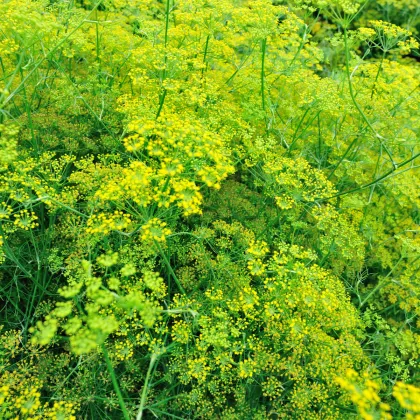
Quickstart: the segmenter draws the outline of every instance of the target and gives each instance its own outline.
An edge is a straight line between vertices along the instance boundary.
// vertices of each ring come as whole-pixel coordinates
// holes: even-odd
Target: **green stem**
[[[170,6],[170,0],[167,0],[166,2],[165,15],[165,35],[164,42],[165,48],[166,48],[168,41],[168,32],[169,24]]]
[[[5,298],[9,301],[16,310],[17,311],[20,313],[23,318],[25,318],[26,314],[20,309],[18,305],[11,297],[6,294],[6,289],[3,289],[1,285],[0,286],[0,291]]]
[[[47,199],[55,203],[60,205],[62,207],[80,216],[85,218],[89,218],[89,216],[85,214],[78,211],[78,210],[71,208],[73,207],[68,206],[53,198],[49,196],[45,196],[44,199]]]
[[[162,87],[163,91],[159,95],[159,107],[156,115],[156,119],[158,119],[161,113],[164,103],[166,97],[167,91],[163,86],[163,82],[165,81],[166,77],[167,56],[166,49],[168,42],[169,17],[170,13],[170,0],[167,0],[165,10],[165,28],[164,41],[165,51],[164,62],[164,66],[161,77],[160,83]]]
[[[261,73],[261,89],[262,107],[265,112],[265,60],[266,50],[267,40],[265,37],[262,41],[262,54]]]
[[[294,64],[303,48],[307,39],[307,36],[310,31],[310,29],[308,33],[308,27],[305,23],[305,29],[299,46],[296,52],[287,69],[287,70],[291,69],[291,68]]]
[[[28,123],[31,135],[32,142],[32,146],[37,154],[39,153],[39,147],[34,131],[32,116],[32,112],[31,107],[29,102],[25,85],[24,84],[22,88],[23,94],[24,104],[25,110],[27,114],[28,119]],[[21,79],[22,80],[24,79],[22,67],[19,68]]]
[[[98,15],[98,11],[96,8],[95,13],[95,18],[96,36],[96,59],[98,63],[100,70],[100,63],[101,65],[100,58],[100,46],[99,27]]]
[[[236,69],[228,79],[222,84],[218,90],[220,90],[222,89],[224,85],[230,85],[232,81],[239,72],[245,65],[249,59],[252,55],[256,47],[256,44],[252,44],[252,47],[250,52],[241,62],[237,67]]]
[[[317,118],[318,132],[318,152],[317,150],[318,156],[318,167],[321,168],[321,164],[322,148],[322,134],[320,118],[320,114],[319,113]]]
[[[181,292],[185,295],[186,293],[170,264],[169,260],[168,260],[166,255],[162,249],[160,245],[156,240],[155,243],[155,244],[158,250],[164,261],[166,266],[174,280],[178,287]]]
[[[143,413],[146,402],[147,397],[150,378],[153,367],[157,359],[157,355],[156,354],[152,354],[145,380],[145,381],[142,392],[139,410],[137,416],[136,415],[136,420],[141,420],[143,416]]]
[[[345,158],[356,143],[359,137],[357,135],[348,147],[345,152],[342,156],[337,164],[334,168],[330,173],[327,178],[328,179],[330,179],[335,172],[344,160]]]
[[[318,111],[312,119],[308,122],[306,126],[302,131],[297,137],[295,137],[307,113],[308,111],[309,113],[310,107],[305,113],[296,131],[295,132],[293,139],[287,151],[287,155],[290,155],[291,152],[293,147],[298,140],[302,137],[311,126],[314,121],[319,115],[322,111]]]
[[[99,7],[103,0],[100,0],[87,14],[85,18],[76,26],[74,30],[69,33],[60,41],[41,59],[35,64],[33,68],[29,71],[25,77],[9,96],[8,96],[0,106],[0,108],[4,108],[7,103],[12,99],[16,93],[20,91],[23,85],[24,86],[26,82],[38,68],[56,52],[74,33],[78,31],[80,27],[84,24],[92,13]]]
[[[402,259],[402,256],[386,276],[383,280],[379,282],[375,288],[368,294],[364,300],[360,302],[359,308],[361,308],[365,305],[372,295],[390,283],[390,281],[385,281],[393,272],[397,266],[398,266]]]
[[[375,129],[370,122],[357,102],[355,96],[351,80],[350,65],[350,53],[348,43],[348,37],[347,30],[345,27],[344,30],[345,52],[346,71],[349,88],[349,92],[353,103],[360,115],[374,135],[380,142],[381,145],[390,158],[392,165],[396,170],[397,166],[388,148],[383,141],[383,137],[378,133],[377,133]]]
[[[204,71],[207,70],[207,61],[206,63],[207,57],[208,49],[210,37],[210,35],[207,35],[206,40],[204,53],[203,58],[203,64],[206,64],[206,67],[202,69],[202,78],[204,75]]]
[[[377,82],[379,78],[379,76],[383,66],[383,62],[385,57],[386,52],[384,49],[381,59],[376,76],[372,87],[371,98],[372,100],[375,92],[375,89]]]
[[[126,407],[125,404],[114,370],[107,351],[105,344],[102,344],[102,349],[107,366],[108,371],[111,377],[114,389],[117,395],[119,403],[120,406],[125,420],[130,420],[130,418]]]
[[[156,116],[156,120],[158,119],[161,113],[166,96],[168,90],[164,89],[162,94],[159,97],[159,107]]]
[[[322,198],[320,201],[330,200],[331,199],[336,198],[340,196],[349,194],[369,187],[376,184],[384,179],[388,177],[398,169],[396,168],[401,168],[407,164],[411,162],[420,156],[420,152],[419,152],[409,159],[408,159],[400,164],[397,165],[390,170],[389,171],[373,181],[369,183],[356,188],[339,193],[327,198],[322,200]]]

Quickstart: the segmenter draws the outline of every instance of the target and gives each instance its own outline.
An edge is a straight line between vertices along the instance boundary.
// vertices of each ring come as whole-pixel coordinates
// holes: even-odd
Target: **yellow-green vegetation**
[[[0,419],[224,419],[345,419],[420,419],[420,57],[419,53],[420,3],[414,0],[1,0],[0,13]]]

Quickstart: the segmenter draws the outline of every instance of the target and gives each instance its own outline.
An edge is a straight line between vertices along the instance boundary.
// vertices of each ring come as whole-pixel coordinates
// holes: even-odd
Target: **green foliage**
[[[205,418],[238,419],[418,419],[420,415],[419,366],[420,344],[419,140],[420,68],[418,61],[419,6],[416,0],[288,0],[107,0],[93,1],[5,0],[0,5],[0,343],[0,418],[35,419]]]

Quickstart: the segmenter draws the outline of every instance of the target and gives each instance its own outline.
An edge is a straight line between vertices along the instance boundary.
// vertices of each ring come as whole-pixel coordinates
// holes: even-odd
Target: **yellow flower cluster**
[[[133,346],[132,342],[128,339],[127,339],[123,341],[118,341],[115,343],[114,350],[113,352],[116,359],[120,361],[123,361],[128,360],[132,358],[134,353]]]
[[[2,385],[0,389],[0,405],[3,405],[6,399],[9,394],[10,387],[7,385]]]
[[[246,252],[254,257],[259,258],[265,257],[268,254],[269,250],[268,244],[264,241],[258,241],[252,240],[249,244],[249,247]]]
[[[9,164],[13,162],[17,158],[18,154],[17,149],[17,135],[19,131],[18,127],[13,124],[0,124],[0,172],[1,172],[7,169]],[[6,91],[3,91],[0,98],[7,93]],[[1,52],[1,46],[0,49]]]
[[[362,2],[361,0],[294,0],[294,2],[298,7],[302,7],[313,11],[317,8],[323,9],[327,12],[331,10],[331,14],[335,17],[340,16],[344,13],[350,15],[356,14],[361,6]]]
[[[1,2],[0,65],[0,243],[0,288],[5,307],[0,311],[7,329],[0,339],[0,394],[0,417],[73,419],[85,415],[129,418],[141,406],[148,415],[239,420],[250,418],[340,419],[353,416],[370,420],[390,418],[390,413],[416,420],[419,416],[419,391],[413,384],[420,354],[420,246],[418,236],[419,178],[415,160],[419,135],[420,68],[411,52],[419,46],[414,36],[420,10],[415,0],[113,0],[93,1],[6,0]],[[361,373],[376,365],[382,384]],[[164,353],[166,362],[153,364]]]
[[[255,276],[259,276],[263,274],[265,272],[266,266],[261,259],[253,259],[249,261],[248,260],[247,267],[251,275]]]
[[[395,8],[401,12],[401,10],[413,10],[417,9],[419,5],[418,4],[417,0],[378,0],[378,4],[379,4],[383,7],[389,7],[391,6]]]
[[[110,233],[112,231],[125,231],[132,224],[131,216],[128,214],[118,210],[113,213],[109,214],[102,213],[91,216],[87,222],[86,233],[93,234],[99,233],[106,234]]]
[[[13,208],[5,202],[2,202],[0,206],[0,219],[9,219],[13,211]]]
[[[157,242],[165,242],[167,236],[171,234],[171,230],[167,226],[166,222],[164,222],[156,218],[152,218],[143,225],[141,229],[141,238],[143,241],[150,242],[156,241]]]
[[[211,370],[209,366],[207,366],[206,358],[204,357],[200,357],[200,358],[188,360],[188,374],[192,377],[196,379],[200,382],[204,382],[210,370]]]
[[[15,226],[24,230],[28,230],[33,229],[38,226],[37,219],[38,221],[38,219],[34,212],[30,212],[29,210],[25,209],[14,214],[15,219],[13,223],[14,223]]]
[[[191,115],[177,115],[171,114],[170,118],[162,114],[158,120],[136,119],[129,123],[128,128],[132,134],[125,139],[125,147],[138,158],[145,153],[149,157],[145,161],[133,160],[128,168],[122,169],[121,173],[96,192],[96,196],[104,201],[131,200],[137,205],[143,208],[155,204],[160,208],[168,208],[172,205],[178,207],[185,216],[201,213],[202,196],[199,185],[190,179],[196,175],[205,186],[216,188],[220,188],[220,182],[233,172],[233,167],[230,162],[229,154],[222,138],[210,131],[198,120]]]
[[[33,414],[34,415],[40,407],[41,405],[40,399],[41,393],[39,392],[37,387],[31,387],[31,388],[24,390],[22,394],[17,397],[14,402],[15,407],[24,415],[32,415],[32,418],[34,418]]]
[[[41,419],[42,406],[40,389],[42,388],[42,382],[34,377],[27,378],[19,372],[16,376],[6,370],[0,377],[2,383],[0,401],[0,416],[7,418],[8,414],[13,414],[19,418],[29,418],[35,420]]]
[[[313,202],[328,197],[333,196],[336,191],[332,183],[328,181],[324,173],[311,167],[308,161],[302,158],[294,159],[283,157],[278,159],[265,161],[264,171],[267,175],[266,186],[267,191],[274,195],[277,203],[282,204],[286,201],[286,208],[290,208],[288,203],[292,201],[297,204],[301,202]],[[289,199],[284,199],[286,193]]]
[[[10,418],[34,420],[48,419],[61,420],[76,420],[76,411],[79,405],[73,402],[59,401],[55,401],[51,407],[48,402],[44,403],[41,402],[41,390],[43,383],[34,377],[26,378],[18,372],[15,378],[10,373],[6,373],[4,376],[0,376],[0,378],[5,384],[0,387],[0,416],[3,418]]]
[[[378,20],[373,20],[369,22],[372,27],[376,31],[377,37],[370,41],[373,45],[379,47],[383,52],[388,52],[394,49],[398,49],[404,54],[408,54],[413,49],[418,49],[420,44],[412,37],[411,38],[412,33],[405,29],[391,23]]]
[[[224,384],[223,389],[232,389],[238,378],[246,383],[260,380],[262,373],[266,378],[262,389],[286,415],[297,415],[309,419],[315,409],[329,403],[330,418],[340,418],[339,409],[331,399],[333,383],[338,371],[342,373],[360,363],[364,366],[367,361],[356,337],[362,325],[355,309],[351,304],[339,279],[312,263],[317,257],[313,251],[296,245],[279,244],[272,250],[265,241],[257,240],[236,222],[232,224],[219,221],[214,223],[218,230],[206,237],[209,242],[208,253],[191,245],[186,266],[195,260],[203,264],[194,264],[197,278],[218,272],[217,287],[208,288],[204,293],[206,300],[202,299],[202,292],[199,287],[193,295],[201,301],[197,309],[198,315],[193,324],[189,323],[174,311],[171,315],[174,319],[173,339],[178,346],[188,345],[188,363],[185,362],[186,353],[175,356],[172,362],[172,369],[186,383],[194,384],[194,389],[204,393],[209,391],[209,376],[215,376]],[[259,276],[264,282],[251,280],[253,273],[245,274],[242,261],[260,263]],[[209,370],[204,381],[187,366],[194,360],[200,360],[200,372]],[[226,254],[224,236],[230,240],[229,250],[234,250],[235,261],[231,261]],[[287,383],[291,397],[283,397],[283,383]],[[217,404],[222,404],[224,394],[217,397]],[[239,240],[248,235],[247,246]],[[219,258],[213,259],[212,254],[220,252]],[[317,383],[313,384],[313,378],[317,378]]]
[[[409,420],[418,420],[420,417],[420,388],[409,384],[405,384],[401,382],[397,382],[397,383],[393,389],[393,395],[403,409],[407,410],[406,419]]]
[[[69,402],[60,401],[58,402],[54,402],[53,406],[47,409],[44,414],[45,418],[49,419],[58,420],[77,420],[76,413],[76,409],[78,408],[77,404]]]
[[[364,373],[361,377],[355,370],[347,370],[345,376],[337,378],[337,382],[343,389],[347,391],[351,400],[356,407],[362,419],[367,420],[371,420],[378,418],[385,420],[392,419],[390,412],[390,406],[387,404],[382,402],[378,394],[380,387],[379,383],[369,378],[369,373]]]
[[[238,373],[239,377],[242,378],[247,378],[251,377],[255,374],[257,373],[257,364],[254,360],[250,359],[249,359],[239,362]]]

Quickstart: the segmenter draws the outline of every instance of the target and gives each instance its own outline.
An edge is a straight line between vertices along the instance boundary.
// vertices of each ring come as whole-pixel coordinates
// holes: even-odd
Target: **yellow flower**
[[[157,218],[152,218],[146,223],[142,226],[141,231],[141,236],[142,240],[147,241],[165,242],[167,236],[171,234],[171,230],[167,226],[166,222],[164,222]]]
[[[403,383],[398,381],[393,390],[393,395],[403,409],[408,410],[411,414],[415,414],[420,415],[420,388],[412,385]]]
[[[27,230],[35,228],[39,224],[36,222],[38,218],[35,214],[35,213],[26,209],[20,211],[14,215],[15,219],[14,221],[14,225],[24,230]]]

